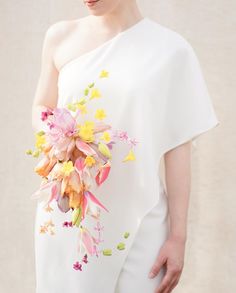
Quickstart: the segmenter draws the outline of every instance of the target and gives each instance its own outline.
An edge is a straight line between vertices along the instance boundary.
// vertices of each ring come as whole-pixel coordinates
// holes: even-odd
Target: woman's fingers
[[[179,278],[177,277],[175,278],[173,278],[172,282],[170,284],[163,292],[164,293],[171,293],[174,288],[175,288],[178,283]]]
[[[172,289],[173,286],[173,289],[176,285],[178,281],[179,277],[181,273],[181,268],[179,268],[176,266],[171,265],[167,265],[167,270],[165,275],[164,276],[160,285],[156,290],[155,293],[170,293]]]
[[[164,276],[159,287],[155,290],[155,293],[164,293],[164,292],[169,286],[171,284],[174,277],[174,274],[167,268],[166,274]]]
[[[180,277],[181,276],[178,277],[175,279],[170,287],[169,291],[166,292],[168,293],[172,292],[172,291],[177,285],[179,281]]]
[[[165,263],[166,262],[166,258],[160,253],[157,258],[149,273],[149,278],[153,278],[157,276],[157,275],[160,271],[160,270]]]
[[[185,243],[180,242],[173,238],[169,238],[164,244],[159,252],[159,254],[154,264],[151,269],[150,273],[153,279],[158,274],[164,265],[165,271],[164,276],[162,279],[160,285],[156,289],[154,293],[170,293],[177,284],[182,272],[184,263],[184,255]]]

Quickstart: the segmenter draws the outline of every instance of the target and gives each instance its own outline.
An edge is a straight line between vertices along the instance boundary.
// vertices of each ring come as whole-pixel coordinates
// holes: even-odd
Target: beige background
[[[235,124],[235,87],[236,61],[235,57],[236,43],[235,35],[236,25],[236,2],[232,0],[195,0],[143,0],[139,2],[143,14],[179,32],[192,44],[199,58],[217,114],[221,125],[199,138],[197,151],[193,155],[193,178],[189,212],[188,235],[185,266],[180,283],[176,289],[175,293],[236,293],[236,284],[235,271],[236,267],[235,232],[236,223],[235,214],[236,209],[235,190],[236,186],[235,179],[236,162],[235,151],[236,147]],[[0,242],[0,293],[33,293],[35,284],[34,259],[34,222],[36,202],[30,201],[29,196],[38,186],[40,180],[33,172],[34,160],[24,154],[25,150],[33,145],[31,126],[31,106],[39,73],[42,44],[44,34],[49,25],[59,20],[74,18],[86,15],[87,11],[83,6],[82,1],[68,0],[42,0],[38,1],[26,0],[19,1],[15,0],[7,1],[0,0],[0,33],[1,43],[0,54],[1,62],[0,71],[1,93],[1,150],[2,156],[0,170],[2,191],[0,198],[1,213],[0,218],[1,227]]]

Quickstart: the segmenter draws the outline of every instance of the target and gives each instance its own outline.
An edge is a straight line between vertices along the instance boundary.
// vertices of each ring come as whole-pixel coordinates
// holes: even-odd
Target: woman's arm
[[[152,277],[155,277],[158,273],[164,264],[166,268],[166,273],[159,287],[156,289],[155,293],[167,293],[171,292],[178,282],[182,272],[184,263],[184,256],[187,233],[187,219],[189,198],[191,181],[191,142],[189,141],[167,152],[164,156],[166,189],[168,197],[168,202],[170,221],[170,229],[168,238],[163,245],[151,270]]]
[[[53,109],[57,104],[57,96],[58,98],[57,86],[58,72],[55,66],[53,57],[58,43],[60,38],[60,30],[57,23],[50,26],[47,31],[44,39],[41,60],[41,69],[39,78],[34,99],[32,106],[32,128],[36,132],[45,128],[45,124],[40,119],[41,115],[41,111],[46,110],[46,108]]]
[[[175,239],[184,243],[186,241],[187,227],[187,216],[190,190],[191,186],[191,144],[192,143],[188,142],[166,153],[164,157],[165,163],[165,177],[166,187],[168,198],[169,211],[170,219],[170,231],[169,238]]]

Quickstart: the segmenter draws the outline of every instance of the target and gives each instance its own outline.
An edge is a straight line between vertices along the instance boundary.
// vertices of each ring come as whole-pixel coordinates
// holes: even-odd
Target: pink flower
[[[63,224],[63,227],[68,227],[68,222],[66,220]]]
[[[87,254],[85,254],[82,260],[84,263],[88,263],[88,259]]]
[[[78,270],[82,271],[82,263],[81,265],[78,261],[73,264],[73,268],[76,270]]]
[[[132,146],[136,146],[138,142],[135,138],[133,139],[130,138],[128,141],[130,145],[131,144]]]
[[[50,130],[46,134],[46,138],[49,143],[54,146],[54,152],[56,157],[60,160],[67,160],[70,156],[75,147],[75,140],[73,136],[76,132],[76,127],[77,123],[75,118],[71,114],[69,110],[62,108],[55,108],[53,111],[53,115],[51,115],[48,124],[50,126]]]
[[[119,134],[119,138],[122,140],[127,140],[128,138],[127,132],[125,131],[121,131]]]
[[[72,221],[68,222],[69,221],[65,221],[64,223],[63,221],[63,227],[72,227]]]
[[[46,111],[42,111],[41,114],[41,120],[43,121],[47,120],[48,116],[53,114],[52,110],[48,109]]]

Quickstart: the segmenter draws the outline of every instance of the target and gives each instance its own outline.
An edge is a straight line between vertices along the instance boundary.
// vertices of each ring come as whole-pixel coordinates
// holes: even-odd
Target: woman
[[[66,233],[62,228],[51,239],[38,234],[38,227],[48,216],[39,203],[37,210],[35,242],[37,293],[83,292],[116,293],[170,293],[177,284],[183,269],[186,238],[187,211],[190,189],[190,168],[191,144],[202,133],[219,124],[207,92],[197,59],[191,47],[185,39],[175,32],[162,26],[150,19],[142,16],[135,0],[88,0],[84,2],[91,15],[71,21],[62,21],[52,25],[47,31],[43,46],[41,71],[32,110],[32,124],[35,131],[43,129],[44,125],[40,119],[40,112],[46,108],[64,107],[65,103],[75,101],[77,97],[81,96],[86,85],[94,80],[100,71],[105,69],[109,76],[105,84],[100,83],[105,101],[99,99],[98,106],[106,108],[110,120],[116,128],[125,129],[138,140],[135,162],[121,167],[116,157],[120,157],[119,151],[114,150],[114,166],[108,182],[101,190],[101,198],[111,212],[105,215],[103,221],[106,232],[104,236],[107,246],[115,245],[119,240],[118,236],[126,229],[131,233],[126,243],[126,249],[98,260],[90,259],[91,265],[86,267],[82,272],[72,271],[70,265],[75,256],[76,229]],[[162,156],[164,156],[165,166],[166,190],[157,171]],[[54,206],[53,221],[59,223],[66,218]]]

